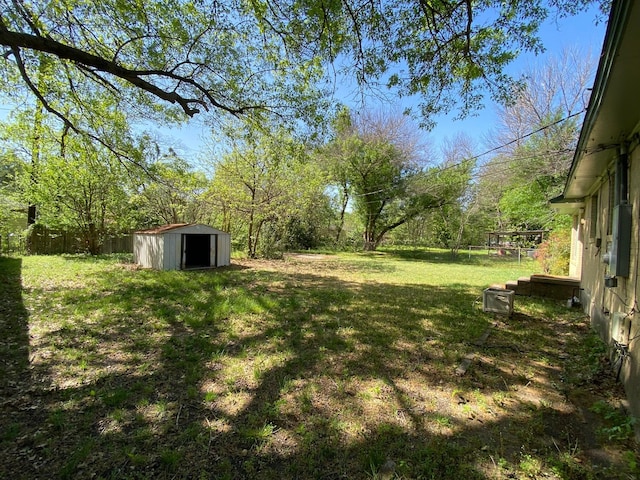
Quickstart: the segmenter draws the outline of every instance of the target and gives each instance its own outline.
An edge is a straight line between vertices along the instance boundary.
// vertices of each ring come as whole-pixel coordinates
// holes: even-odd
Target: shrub
[[[559,230],[553,232],[546,241],[541,244],[538,248],[535,255],[536,259],[540,264],[544,273],[556,275],[568,275],[569,271],[569,265],[571,249],[571,232],[568,230]]]

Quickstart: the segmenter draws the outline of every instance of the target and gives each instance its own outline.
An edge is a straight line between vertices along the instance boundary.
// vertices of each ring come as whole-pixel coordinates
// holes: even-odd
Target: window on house
[[[597,234],[598,207],[598,195],[596,194],[591,197],[589,225],[589,237],[592,241],[596,238]]]

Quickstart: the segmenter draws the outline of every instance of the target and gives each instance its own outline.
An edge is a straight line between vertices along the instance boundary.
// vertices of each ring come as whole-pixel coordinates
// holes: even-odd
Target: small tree
[[[51,228],[72,229],[79,231],[83,237],[88,252],[92,254],[100,253],[103,236],[110,232],[117,232],[131,227],[131,221],[126,184],[126,172],[119,162],[102,149],[80,142],[69,141],[66,146],[65,155],[49,157],[38,166],[38,182],[32,182],[27,178],[24,182],[26,194],[39,206],[37,223]]]
[[[281,128],[271,132],[245,125],[237,125],[230,152],[224,154],[215,164],[215,174],[207,196],[213,207],[223,214],[222,223],[235,233],[246,239],[245,247],[249,258],[257,257],[260,253],[275,252],[284,248],[286,226],[296,219],[304,218],[305,212],[322,210],[321,204],[324,184],[321,174],[314,163],[310,162],[305,146]]]
[[[545,273],[555,275],[569,275],[569,268],[571,249],[571,232],[567,229],[562,229],[552,232],[547,240],[541,244],[537,248],[535,257]]]
[[[204,196],[208,181],[203,173],[194,171],[186,161],[178,156],[170,149],[169,153],[148,166],[148,174],[139,189],[139,193],[132,198],[131,202],[135,207],[140,218],[140,223],[150,226],[162,223],[195,223],[203,221],[208,214]]]

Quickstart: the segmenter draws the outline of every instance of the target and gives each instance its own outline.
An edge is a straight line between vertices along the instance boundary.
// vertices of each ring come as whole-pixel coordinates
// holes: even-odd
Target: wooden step
[[[541,275],[537,274],[530,277],[521,277],[517,280],[513,281],[508,281],[505,286],[506,289],[514,291],[516,295],[525,296],[533,296],[558,299],[568,299],[574,296],[579,296],[580,285],[580,281],[576,278],[547,275]]]
[[[525,296],[530,296],[530,285],[528,281],[526,282],[521,279],[516,280],[518,281],[508,281],[505,286],[506,289],[514,291],[516,295]]]
[[[574,296],[580,297],[580,281],[576,278],[545,275],[532,275],[530,280],[531,282],[531,295],[547,298],[562,299],[568,299]]]

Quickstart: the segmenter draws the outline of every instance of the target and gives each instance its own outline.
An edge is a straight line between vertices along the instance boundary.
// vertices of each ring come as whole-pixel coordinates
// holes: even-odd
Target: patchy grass
[[[393,477],[408,479],[496,479],[519,478],[584,479],[629,479],[638,474],[638,457],[627,429],[633,424],[614,407],[620,391],[604,367],[605,355],[580,312],[566,309],[563,304],[517,297],[515,315],[509,319],[481,312],[482,288],[530,273],[532,263],[491,262],[477,255],[452,262],[445,251],[391,250],[370,254],[292,255],[281,261],[236,261],[232,267],[212,271],[156,272],[136,269],[114,257],[90,258],[84,256],[0,258],[0,346],[4,362],[0,362],[0,478],[260,478],[382,478],[382,471],[393,465]],[[464,377],[453,374],[462,359],[475,358]],[[492,333],[481,347],[473,342],[489,328]]]

